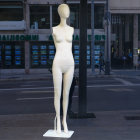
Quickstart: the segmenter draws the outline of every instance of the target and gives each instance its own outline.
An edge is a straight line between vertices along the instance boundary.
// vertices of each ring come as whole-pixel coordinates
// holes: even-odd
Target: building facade
[[[34,0],[5,0],[7,1],[0,0],[0,56],[0,60],[1,72],[14,72],[18,73],[27,72],[25,73],[34,72],[45,72],[52,62],[55,53],[55,49],[51,33],[51,27],[58,25],[60,21],[59,16],[57,12],[57,8],[59,4],[64,2],[60,0],[40,0],[42,1]],[[95,41],[97,53],[95,62],[98,64],[98,60],[99,50],[104,51],[105,41],[105,34],[103,25],[104,11],[104,2],[98,1],[100,2],[96,1],[95,10]],[[70,8],[70,17],[67,22],[71,26],[75,27],[75,32],[73,38],[73,51],[76,67],[79,63],[79,9],[80,5],[79,1],[66,1]],[[87,67],[91,67],[91,25],[91,5],[89,1],[88,6],[88,28],[87,32],[88,34],[87,38],[88,42],[87,49]]]
[[[55,49],[51,33],[52,33],[51,28],[59,24],[60,20],[57,12],[57,8],[59,4],[63,3],[63,0],[0,0],[0,69],[1,73],[19,73],[46,72],[48,68],[52,62],[55,53]],[[130,13],[131,8],[128,8],[126,13],[119,13],[121,9],[116,10],[116,7],[114,8],[112,3],[110,3],[111,17],[111,38],[110,57],[113,67],[118,66],[123,64],[127,65],[127,63],[131,62],[131,66],[137,62],[138,56],[138,51],[140,47],[140,28],[138,25],[140,21],[139,13]],[[104,22],[105,8],[106,0],[95,0],[95,37],[94,35],[95,43],[95,66],[98,66],[99,60],[99,53],[101,52],[104,54],[106,46],[106,35]],[[79,15],[80,2],[77,0],[67,0],[67,4],[69,5],[70,9],[70,17],[67,22],[71,26],[75,28],[73,39],[73,53],[75,61],[76,66],[78,67],[79,61]],[[91,3],[89,0],[88,5],[88,17],[82,17],[88,20],[87,39],[88,43],[87,48],[87,67],[91,68],[91,7]],[[128,62],[128,56],[130,57]]]
[[[111,56],[112,66],[116,67],[121,67],[121,66],[129,68],[135,67],[139,67],[140,63],[140,1],[138,0],[114,0],[109,0],[109,4],[111,15],[111,31],[113,35],[114,33],[114,40],[112,40],[111,45]]]

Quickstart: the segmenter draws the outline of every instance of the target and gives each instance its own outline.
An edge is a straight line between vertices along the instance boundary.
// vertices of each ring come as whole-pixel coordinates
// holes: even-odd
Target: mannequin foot
[[[56,128],[57,133],[61,133],[61,127],[60,120],[57,120],[57,130]]]
[[[63,121],[62,123],[64,128],[64,132],[67,133],[68,133],[68,129],[66,121]]]
[[[59,135],[61,133],[61,129],[57,129],[56,131]]]

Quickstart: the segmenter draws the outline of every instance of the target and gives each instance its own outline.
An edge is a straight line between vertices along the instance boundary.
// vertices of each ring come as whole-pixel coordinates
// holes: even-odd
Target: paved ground
[[[133,115],[137,116],[140,115],[140,111],[125,111],[119,112],[121,111],[114,111],[116,112],[110,111],[112,112],[95,112],[97,118],[95,119],[68,119],[68,125],[70,130],[74,130],[75,132],[71,139],[72,140],[88,140],[86,139],[93,140],[139,140],[140,138],[140,120],[127,120],[123,117],[127,116],[131,116]],[[3,140],[55,140],[64,140],[61,138],[44,138],[42,135],[49,129],[53,129],[53,122],[54,114],[44,114],[16,115],[6,115],[0,116],[0,139]]]
[[[68,119],[68,125],[70,130],[74,130],[75,132],[71,139],[72,140],[133,140],[140,140],[140,93],[139,95],[140,88],[140,84],[139,71],[128,70],[122,71],[114,70],[111,76],[105,76],[102,74],[98,76],[92,76],[91,73],[88,73],[87,89],[88,103],[87,108],[89,112],[94,112],[97,118],[91,119]],[[8,76],[0,81],[0,140],[57,140],[61,140],[61,138],[44,138],[43,135],[48,129],[53,129],[53,120],[55,116],[54,112],[53,101],[53,90],[52,77],[50,76],[49,80],[42,74],[41,80],[33,78],[36,75],[30,75],[30,78],[21,78],[25,75],[20,75],[16,78],[12,78]],[[78,111],[78,88],[76,87],[73,99],[73,111]],[[130,117],[127,121],[125,117]],[[39,74],[37,78],[40,78]]]

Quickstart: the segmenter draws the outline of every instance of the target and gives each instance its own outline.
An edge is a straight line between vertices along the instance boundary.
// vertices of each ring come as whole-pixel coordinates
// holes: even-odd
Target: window
[[[60,18],[57,10],[58,6],[59,5],[53,5],[52,8],[52,24],[53,26],[57,26],[60,22]]]
[[[1,42],[0,45],[0,67],[3,68],[9,69],[14,68],[23,68],[25,67],[24,63],[25,65],[24,61],[25,63],[24,58],[24,43],[20,42],[21,43],[17,42]]]
[[[88,16],[87,19],[88,21],[87,22],[88,29],[91,29],[91,4],[88,4]],[[94,16],[96,16],[94,15]],[[95,24],[95,23],[94,23]],[[94,26],[95,26],[95,25]]]
[[[139,13],[138,22],[138,27],[139,25],[138,30],[138,37],[140,42],[140,15]]]
[[[104,11],[104,6],[102,5],[95,5],[95,19],[94,17],[95,23],[95,28],[98,29],[102,29],[103,27]]]
[[[6,3],[0,2],[0,21],[22,21],[24,19],[23,12],[23,7],[22,6],[23,4],[17,2],[16,4],[16,2],[14,3],[15,2],[10,3]]]
[[[49,29],[50,27],[50,7],[48,6],[31,6],[30,9],[30,23],[31,29]]]
[[[79,27],[79,12],[80,8],[78,7],[81,5],[77,4],[71,4],[69,5],[70,9],[70,26],[71,26],[78,29]]]
[[[95,29],[102,29],[103,27],[104,12],[104,5],[95,5],[94,10],[95,14],[94,15],[94,25]],[[88,27],[90,30],[91,26],[91,4],[88,4]]]
[[[104,10],[104,5],[95,5],[94,12],[95,10],[94,20],[95,22],[94,23],[95,29],[102,29],[103,27]],[[79,28],[79,18],[80,14],[79,16],[80,5],[78,4],[71,4],[69,5],[70,9],[70,25],[74,27],[75,28]],[[91,4],[88,4],[88,14],[87,21],[88,19],[87,24],[89,25],[87,25],[90,30],[91,28]]]
[[[31,42],[31,66],[33,68],[45,68],[49,67],[48,68],[52,67],[51,64],[52,66],[52,62],[54,58],[55,52],[55,47],[52,41],[50,42]]]

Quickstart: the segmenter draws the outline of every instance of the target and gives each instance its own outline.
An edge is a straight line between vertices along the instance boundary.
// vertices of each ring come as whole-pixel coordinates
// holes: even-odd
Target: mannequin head
[[[65,19],[69,17],[70,13],[70,10],[68,5],[66,4],[62,4],[60,5],[59,5],[58,9],[58,13],[60,17],[61,18],[65,18]]]

